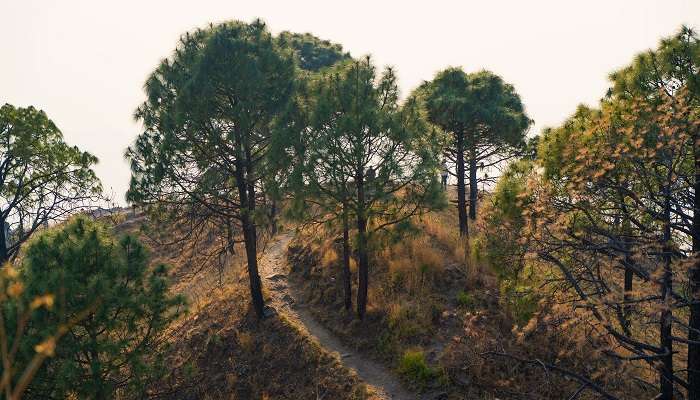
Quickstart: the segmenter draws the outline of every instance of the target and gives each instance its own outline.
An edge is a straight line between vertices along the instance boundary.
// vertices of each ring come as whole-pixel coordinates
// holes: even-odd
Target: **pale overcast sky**
[[[97,171],[107,191],[111,188],[120,202],[128,185],[129,171],[122,153],[141,130],[132,118],[133,111],[144,98],[141,85],[160,60],[171,54],[181,33],[209,23],[233,19],[248,21],[256,17],[264,19],[273,33],[283,30],[306,32],[340,43],[355,56],[372,54],[377,64],[396,66],[404,95],[446,66],[461,66],[468,72],[489,68],[515,86],[535,123],[532,133],[538,133],[542,127],[557,125],[581,103],[595,104],[608,87],[607,74],[629,62],[635,53],[655,46],[660,38],[673,34],[683,23],[700,30],[700,0],[586,0],[380,1],[318,1],[208,0],[186,1],[164,0],[77,1],[69,0],[0,0],[0,102],[23,106],[33,105],[46,111],[63,132],[67,141],[100,157]]]

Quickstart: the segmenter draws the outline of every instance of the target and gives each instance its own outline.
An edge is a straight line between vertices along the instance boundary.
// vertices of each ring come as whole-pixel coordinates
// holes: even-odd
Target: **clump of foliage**
[[[499,289],[501,296],[501,302],[509,312],[514,321],[517,326],[522,327],[528,323],[537,310],[540,297],[533,286],[529,284],[529,281],[525,279],[515,280],[506,279],[501,281]]]
[[[298,67],[304,71],[317,72],[322,69],[342,61],[346,61],[351,58],[349,53],[343,51],[342,45],[321,39],[309,33],[297,33],[284,31],[277,36],[276,41],[279,46],[293,51]]]
[[[134,237],[126,236],[118,240],[111,235],[107,228],[84,217],[76,217],[64,226],[46,231],[31,242],[22,261],[20,273],[25,286],[19,300],[6,310],[11,314],[21,313],[20,305],[48,293],[53,293],[52,308],[38,308],[26,322],[28,339],[22,342],[18,350],[18,359],[29,360],[45,339],[55,334],[57,326],[66,326],[67,322],[72,321],[58,347],[53,345],[45,351],[52,356],[38,372],[29,389],[31,396],[36,398],[77,396],[81,398],[107,399],[119,394],[127,396],[139,396],[145,393],[146,386],[165,372],[162,357],[166,343],[162,335],[165,327],[179,315],[183,305],[183,298],[169,296],[165,265],[148,267],[146,250]],[[17,328],[11,325],[8,332]]]
[[[484,248],[485,257],[500,279],[516,279],[525,264],[526,241],[521,240],[521,232],[525,224],[523,213],[524,209],[530,202],[525,191],[527,180],[535,167],[532,162],[523,160],[511,164],[499,180],[491,197],[491,204],[487,207],[483,220],[482,244]]]
[[[456,299],[458,306],[465,308],[470,308],[474,306],[474,299],[473,295],[464,291],[460,291],[457,295]]]
[[[423,389],[441,376],[440,372],[434,368],[429,366],[425,358],[424,352],[420,350],[407,350],[400,359],[398,370],[400,374],[420,389]]]
[[[510,164],[501,177],[490,197],[490,202],[482,215],[480,235],[473,242],[479,246],[473,253],[482,254],[482,258],[499,279],[500,300],[519,326],[524,326],[536,311],[539,297],[533,287],[538,285],[537,275],[527,263],[528,239],[522,235],[525,224],[524,212],[532,201],[527,192],[527,182],[534,173],[535,164],[530,160],[524,159]]]

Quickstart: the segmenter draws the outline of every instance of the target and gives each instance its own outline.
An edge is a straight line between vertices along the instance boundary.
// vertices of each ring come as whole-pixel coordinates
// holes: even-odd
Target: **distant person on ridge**
[[[441,175],[441,183],[443,190],[447,190],[448,172],[448,168],[446,163],[443,159]]]

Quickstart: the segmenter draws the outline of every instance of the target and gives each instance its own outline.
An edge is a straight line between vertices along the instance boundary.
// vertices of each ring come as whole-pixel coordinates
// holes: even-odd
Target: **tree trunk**
[[[688,400],[700,400],[700,344],[694,342],[700,341],[700,196],[697,194],[700,193],[700,146],[698,143],[699,138],[696,133],[693,138],[694,172],[694,191],[692,229],[692,250],[694,254],[694,263],[689,272],[689,284],[691,292],[691,302],[690,307],[688,340],[689,338],[687,363],[688,375]]]
[[[670,181],[664,187],[665,206],[664,207],[664,225],[663,242],[664,271],[661,292],[661,296],[664,308],[661,313],[660,322],[660,346],[665,353],[662,358],[662,367],[660,373],[660,387],[661,391],[659,399],[664,400],[672,400],[674,387],[673,376],[673,349],[672,326],[672,312],[670,308],[670,297],[672,289],[671,252],[670,243],[671,239],[670,200]]]
[[[260,318],[264,317],[264,303],[261,280],[258,269],[257,260],[257,230],[254,219],[252,218],[255,214],[256,203],[255,186],[255,176],[250,147],[246,142],[245,152],[246,166],[246,178],[248,199],[247,212],[246,216],[249,231],[248,238],[246,241],[248,268],[252,298],[256,313]]]
[[[252,219],[255,211],[255,199],[254,178],[249,146],[243,144],[243,139],[240,133],[237,132],[236,155],[235,166],[236,183],[239,194],[241,221],[245,245],[251,297],[254,309],[259,319],[264,318],[264,301],[262,293],[262,285],[258,270],[257,259],[257,235],[255,223]]]
[[[5,235],[5,222],[4,218],[0,218],[0,267],[6,263],[9,259],[8,249],[6,245],[7,243],[7,239]]]
[[[344,302],[345,308],[348,312],[352,309],[351,290],[350,254],[349,233],[349,223],[347,205],[347,201],[345,201],[343,205],[343,261],[342,270],[344,294]]]
[[[357,312],[359,319],[363,319],[366,312],[368,285],[368,258],[366,242],[366,220],[362,217],[358,216],[358,260],[359,258],[358,267],[358,287]]]
[[[256,228],[249,215],[248,210],[244,210],[241,220],[242,222],[248,269],[250,290],[253,306],[258,317],[262,319],[264,316],[264,301],[262,293],[262,288],[261,279],[259,275],[257,261],[257,242]]]
[[[631,293],[633,290],[633,282],[634,272],[630,265],[633,261],[631,254],[631,233],[628,221],[624,221],[623,224],[622,246],[624,250],[624,294],[623,299],[625,303],[623,307],[623,320],[624,322],[623,327],[627,335],[630,336],[630,327],[631,305],[629,302],[631,301]]]
[[[456,148],[456,162],[457,184],[457,202],[459,225],[460,236],[469,236],[468,227],[468,223],[466,211],[465,175],[464,148],[464,131],[456,132],[457,139]]]
[[[356,179],[358,198],[357,217],[358,239],[358,279],[357,302],[357,314],[359,319],[363,319],[366,312],[368,285],[368,268],[367,231],[367,223],[364,206],[364,171],[360,171]]]
[[[234,254],[235,245],[233,229],[231,219],[228,219],[227,222],[227,248],[226,248],[228,256],[230,256]]]
[[[469,218],[472,220],[476,220],[477,210],[478,193],[477,170],[476,150],[471,147],[469,157],[469,177],[470,181],[469,186],[470,199],[469,204]]]

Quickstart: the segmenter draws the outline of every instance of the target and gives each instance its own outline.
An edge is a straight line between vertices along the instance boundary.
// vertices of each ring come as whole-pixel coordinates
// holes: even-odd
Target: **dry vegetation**
[[[506,291],[496,272],[483,255],[477,231],[468,250],[449,223],[454,218],[452,210],[430,213],[415,221],[414,233],[374,253],[370,273],[370,301],[365,321],[360,322],[343,310],[339,255],[341,250],[334,239],[316,229],[311,232],[301,232],[289,253],[293,276],[318,319],[347,343],[381,360],[403,377],[406,383],[431,398],[567,399],[583,385],[576,379],[545,370],[540,363],[551,363],[592,378],[591,384],[602,383],[611,392],[627,398],[642,391],[630,376],[629,370],[590,350],[591,332],[582,332],[579,325],[573,323],[567,308],[541,302],[532,304],[533,312],[519,314],[521,308],[511,307],[518,301],[505,298],[514,294]],[[580,399],[598,398],[593,390],[580,393]],[[596,371],[606,371],[605,377]],[[357,274],[353,263],[352,273]]]
[[[197,254],[207,254],[191,248],[184,252],[172,247],[156,245],[140,231],[141,218],[131,217],[116,228],[121,231],[140,232],[144,243],[149,244],[153,260],[172,265],[173,290],[186,295],[190,300],[189,313],[171,326],[167,333],[171,342],[168,358],[171,371],[167,378],[152,387],[151,393],[154,397],[172,399],[359,399],[372,398],[370,392],[355,374],[343,366],[336,355],[330,354],[300,332],[296,326],[281,315],[258,321],[250,305],[245,270],[235,256],[224,269],[210,268],[200,269]],[[204,248],[212,243],[200,243]]]

